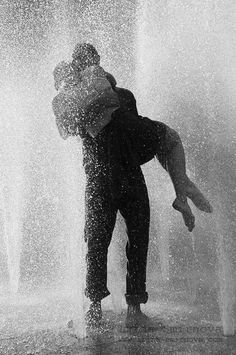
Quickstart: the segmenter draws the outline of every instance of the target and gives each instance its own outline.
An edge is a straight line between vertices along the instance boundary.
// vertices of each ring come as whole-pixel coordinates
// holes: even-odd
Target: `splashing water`
[[[117,3],[111,0],[99,1],[17,1],[3,0],[1,7],[0,21],[1,35],[1,95],[3,103],[0,108],[1,119],[0,126],[2,143],[0,149],[1,175],[1,241],[5,248],[0,255],[1,284],[7,283],[10,292],[23,297],[30,294],[32,304],[39,302],[43,304],[36,318],[44,323],[43,308],[51,296],[58,300],[58,309],[50,303],[49,312],[52,323],[65,325],[68,320],[76,319],[76,331],[79,336],[84,336],[83,314],[86,301],[83,296],[84,280],[84,254],[83,235],[84,213],[84,180],[80,143],[73,139],[63,142],[57,132],[51,108],[51,99],[55,94],[51,72],[59,61],[68,59],[75,43],[83,40],[91,42],[98,48],[105,69],[113,73],[119,84],[134,91],[141,114],[163,121],[179,131],[185,146],[190,177],[205,191],[212,202],[216,212],[212,217],[204,216],[196,211],[197,225],[192,240],[181,225],[182,219],[170,208],[175,194],[166,174],[152,162],[143,168],[149,189],[152,209],[152,226],[150,240],[148,287],[156,292],[159,273],[168,290],[177,293],[177,287],[170,288],[175,279],[185,278],[194,280],[186,291],[192,300],[198,300],[204,278],[207,274],[204,287],[217,289],[224,334],[234,334],[234,300],[236,260],[234,237],[235,233],[235,145],[236,132],[235,119],[236,55],[234,43],[235,33],[233,24],[236,14],[235,5],[229,0],[216,5],[214,1],[177,1],[158,2],[154,0],[136,1],[123,0]],[[125,292],[124,239],[124,227],[120,225],[113,238],[109,258],[109,277],[115,310],[119,312],[122,307],[121,295]],[[5,305],[8,292],[4,289],[1,305]],[[203,295],[204,302],[210,303],[209,297]],[[113,274],[118,279],[114,284]],[[33,318],[28,322],[32,327]],[[24,301],[18,303],[23,307]],[[207,318],[207,310],[203,316]]]
[[[229,25],[235,22],[236,8],[231,1],[216,5],[214,1],[191,1],[187,4],[182,1],[169,1],[165,3],[158,3],[153,0],[143,2],[139,1],[137,39],[137,91],[143,112],[154,119],[162,120],[178,130],[183,140],[187,155],[189,174],[203,190],[207,191],[215,209],[214,215],[201,222],[201,218],[197,214],[197,225],[203,223],[204,229],[194,232],[195,240],[200,238],[201,244],[208,244],[212,247],[208,252],[208,258],[213,260],[211,265],[218,264],[219,305],[221,309],[222,323],[225,336],[234,334],[235,274],[234,236],[235,214],[235,192],[233,181],[235,177],[235,159],[233,159],[236,143],[235,116],[235,76],[226,75],[225,64],[231,73],[235,74],[236,62],[236,53],[232,38],[236,31]],[[203,268],[209,268],[210,262],[202,258]],[[164,260],[168,260],[168,247],[166,247]],[[168,190],[168,184],[162,179],[164,186]],[[156,193],[154,186],[152,194]],[[167,244],[170,237],[165,240]],[[226,57],[229,58],[226,65]]]

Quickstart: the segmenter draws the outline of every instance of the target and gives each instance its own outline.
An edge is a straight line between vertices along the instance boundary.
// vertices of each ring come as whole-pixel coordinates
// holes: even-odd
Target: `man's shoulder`
[[[122,94],[127,96],[134,97],[134,94],[129,90],[125,88],[121,87],[116,87],[116,90],[118,94]]]
[[[121,102],[126,103],[129,107],[130,105],[132,106],[136,105],[136,100],[134,94],[129,90],[125,88],[116,87],[116,90],[115,90],[118,95],[119,98]]]

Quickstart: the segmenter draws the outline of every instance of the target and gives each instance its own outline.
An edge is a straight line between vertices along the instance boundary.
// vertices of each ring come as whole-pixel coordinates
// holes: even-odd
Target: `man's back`
[[[99,164],[103,165],[104,163],[114,167],[115,165],[117,173],[125,170],[131,167],[138,166],[138,160],[134,150],[130,145],[129,135],[127,135],[126,124],[130,116],[139,120],[135,97],[130,90],[124,88],[116,87],[112,89],[118,94],[120,107],[113,114],[113,119],[100,133],[96,138],[92,138],[88,135],[85,136],[83,140],[84,164],[88,165],[96,161],[97,165]]]

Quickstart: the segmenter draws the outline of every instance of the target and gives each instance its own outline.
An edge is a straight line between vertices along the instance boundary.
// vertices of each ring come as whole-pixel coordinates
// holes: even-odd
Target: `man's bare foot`
[[[127,328],[139,328],[152,329],[156,329],[157,327],[151,320],[150,318],[143,313],[142,312],[140,308],[140,305],[129,305],[128,307],[126,320],[125,324]]]
[[[102,316],[101,302],[92,302],[90,305],[89,309],[86,314],[85,316],[86,326],[89,328],[93,328],[97,327],[101,324]]]
[[[190,232],[192,231],[195,226],[195,218],[187,202],[187,201],[188,200],[184,201],[178,198],[176,198],[172,204],[173,208],[180,212],[181,212],[185,224]]]
[[[201,192],[192,181],[188,179],[188,181],[186,185],[185,192],[186,196],[191,199],[195,206],[200,210],[207,213],[212,213],[213,211],[213,209],[210,203],[204,196]]]

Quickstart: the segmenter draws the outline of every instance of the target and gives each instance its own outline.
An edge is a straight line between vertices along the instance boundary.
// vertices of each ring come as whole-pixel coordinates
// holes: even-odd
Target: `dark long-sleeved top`
[[[161,122],[154,121],[138,115],[135,98],[131,91],[123,88],[116,87],[115,90],[118,95],[120,104],[120,108],[115,111],[112,119],[95,138],[91,137],[78,122],[73,119],[73,113],[63,119],[63,124],[69,135],[79,135],[83,142],[83,155],[85,170],[90,171],[89,166],[93,170],[95,166],[99,168],[109,165],[117,173],[122,170],[127,169],[133,166],[139,166],[150,160],[156,155],[164,167],[166,144],[165,139],[167,126]],[[66,99],[62,94],[58,94],[53,101],[53,107],[55,116],[66,103]],[[60,123],[62,121],[61,117],[56,119],[59,131]]]

